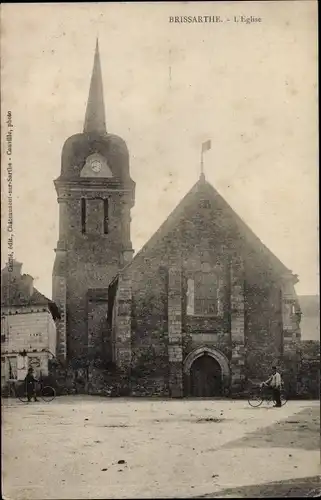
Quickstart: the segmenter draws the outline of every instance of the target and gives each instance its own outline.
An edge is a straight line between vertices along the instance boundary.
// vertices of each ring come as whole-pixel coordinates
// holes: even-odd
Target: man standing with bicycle
[[[273,392],[273,398],[276,404],[273,406],[277,407],[281,407],[282,406],[281,401],[281,397],[282,379],[280,374],[275,366],[273,366],[272,369],[272,375],[269,377],[270,378],[261,384],[263,386],[265,385],[270,386]]]
[[[28,401],[30,403],[33,396],[35,402],[37,402],[38,401],[36,395],[36,385],[37,381],[34,376],[33,373],[33,368],[30,367],[27,374],[25,378],[25,384]]]

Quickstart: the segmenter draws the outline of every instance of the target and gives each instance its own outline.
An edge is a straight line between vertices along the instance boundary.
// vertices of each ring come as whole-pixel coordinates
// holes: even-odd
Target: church
[[[135,202],[135,184],[130,175],[130,155],[124,140],[107,131],[99,50],[97,42],[83,131],[68,138],[62,149],[60,176],[54,181],[59,205],[59,233],[53,271],[53,299],[60,309],[60,319],[57,323],[57,353],[69,368],[83,374],[87,392],[94,394],[116,392],[124,395],[178,397],[214,397],[243,395],[247,382],[267,378],[272,364],[276,364],[295,381],[297,345],[300,341],[300,308],[295,288],[298,278],[266,247],[205,178],[203,174],[158,230],[135,256],[131,241],[131,210]]]

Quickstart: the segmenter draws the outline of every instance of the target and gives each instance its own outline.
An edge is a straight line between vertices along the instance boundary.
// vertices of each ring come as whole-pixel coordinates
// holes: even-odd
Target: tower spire
[[[96,45],[93,68],[88,99],[85,117],[84,128],[84,133],[95,132],[102,134],[106,134],[105,108],[104,105],[102,76],[100,60],[98,38],[96,40]]]

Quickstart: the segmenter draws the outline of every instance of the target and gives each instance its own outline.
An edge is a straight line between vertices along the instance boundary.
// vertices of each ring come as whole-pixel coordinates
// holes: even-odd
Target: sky
[[[121,136],[127,143],[130,153],[130,172],[136,184],[136,203],[132,213],[132,243],[137,253],[198,179],[200,168],[200,151],[202,142],[211,139],[212,149],[205,154],[204,165],[206,178],[256,234],[285,265],[300,277],[296,289],[299,294],[319,293],[318,221],[317,27],[317,3],[308,0],[300,2],[216,2],[33,4],[1,4],[2,140],[2,268],[8,259],[7,238],[8,198],[6,124],[7,111],[11,111],[13,124],[12,165],[12,184],[14,255],[23,265],[23,272],[33,275],[37,289],[51,298],[51,278],[59,227],[58,206],[53,180],[59,176],[62,146],[69,136],[82,131],[97,35],[99,40],[106,112],[107,131]],[[189,16],[221,15],[221,23],[169,23],[169,16]],[[234,18],[242,15],[262,18],[258,23],[235,22]]]

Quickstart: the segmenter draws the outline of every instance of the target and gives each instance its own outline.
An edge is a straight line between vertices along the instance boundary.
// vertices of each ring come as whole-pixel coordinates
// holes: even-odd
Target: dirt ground
[[[279,409],[266,406],[251,408],[246,401],[218,400],[160,400],[83,397],[60,397],[53,402],[24,404],[19,402],[4,400],[2,405],[3,467],[3,498],[10,500],[49,499],[180,498],[264,498],[314,496],[320,491],[320,412],[319,401],[291,401]]]

